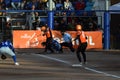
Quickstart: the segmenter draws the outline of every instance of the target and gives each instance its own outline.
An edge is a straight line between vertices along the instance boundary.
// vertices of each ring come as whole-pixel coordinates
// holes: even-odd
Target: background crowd
[[[45,10],[49,8],[49,3],[48,5],[49,0],[0,0],[0,6],[4,9],[5,9],[9,10],[7,9],[12,10],[10,9],[14,10],[12,9],[17,10],[21,9],[26,10],[30,10],[34,4],[36,10]],[[94,2],[94,0],[52,0],[52,6],[53,4],[52,8],[55,10],[64,10],[62,9],[67,10],[91,10],[93,6]]]
[[[52,0],[52,8],[54,12],[55,10],[54,16],[56,16],[58,17],[55,17],[54,22],[54,29],[57,30],[65,29],[68,30],[72,30],[76,29],[73,27],[78,23],[79,23],[84,26],[83,30],[90,31],[98,30],[99,26],[97,23],[98,23],[97,20],[98,17],[96,16],[95,12],[91,11],[94,9],[95,0]],[[47,23],[47,19],[45,20],[44,21],[45,17],[44,19],[38,16],[43,16],[45,15],[46,17],[47,13],[45,11],[49,10],[49,0],[0,0],[0,10],[43,10],[43,12],[37,12],[23,13],[20,15],[25,15],[26,19],[26,21],[25,26],[29,26],[30,28],[28,29],[34,29],[34,30],[43,25]],[[24,28],[27,29],[29,28]],[[3,15],[2,13],[1,15]]]

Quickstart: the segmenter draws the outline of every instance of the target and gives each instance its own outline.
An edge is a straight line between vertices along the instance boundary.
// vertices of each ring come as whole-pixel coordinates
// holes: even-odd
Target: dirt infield
[[[120,80],[120,54],[117,52],[110,51],[105,52],[101,51],[87,51],[87,62],[89,62],[85,65],[74,67],[71,66],[74,64],[79,63],[76,57],[76,53],[72,53],[68,50],[64,50],[64,53],[60,54],[61,53],[43,53],[43,49],[22,49],[17,49],[16,51],[18,62],[19,60],[20,66],[15,66],[12,60],[8,55],[6,60],[0,60],[0,79],[3,80]]]

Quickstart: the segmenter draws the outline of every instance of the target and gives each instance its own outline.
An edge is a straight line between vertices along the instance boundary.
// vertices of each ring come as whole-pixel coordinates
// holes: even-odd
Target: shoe
[[[81,67],[82,65],[82,63],[78,63],[80,64],[73,64],[72,67]]]
[[[19,66],[20,65],[17,61],[15,64],[15,65]]]
[[[83,62],[84,65],[88,63],[87,62]]]

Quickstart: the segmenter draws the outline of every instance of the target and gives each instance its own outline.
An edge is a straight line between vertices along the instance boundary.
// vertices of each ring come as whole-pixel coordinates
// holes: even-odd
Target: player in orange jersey
[[[50,49],[51,53],[54,53],[54,51],[51,46],[52,44],[52,40],[53,40],[52,36],[52,32],[49,27],[45,26],[42,26],[41,31],[43,31],[43,36],[46,36],[46,42],[45,51],[46,53],[48,49],[49,51]]]
[[[83,59],[83,64],[87,63],[86,62],[86,56],[85,52],[87,47],[87,39],[86,41],[87,38],[83,30],[82,31],[82,26],[79,24],[76,25],[77,37],[76,36],[75,40],[78,39],[79,41],[79,45],[76,52],[77,56],[78,59],[81,64],[82,62],[80,54],[81,52]]]

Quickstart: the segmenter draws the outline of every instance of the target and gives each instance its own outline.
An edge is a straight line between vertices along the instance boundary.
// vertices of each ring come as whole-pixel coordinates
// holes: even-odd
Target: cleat
[[[15,64],[15,65],[19,66],[20,65],[17,61]]]
[[[84,65],[88,64],[86,63],[88,62],[83,62]]]

